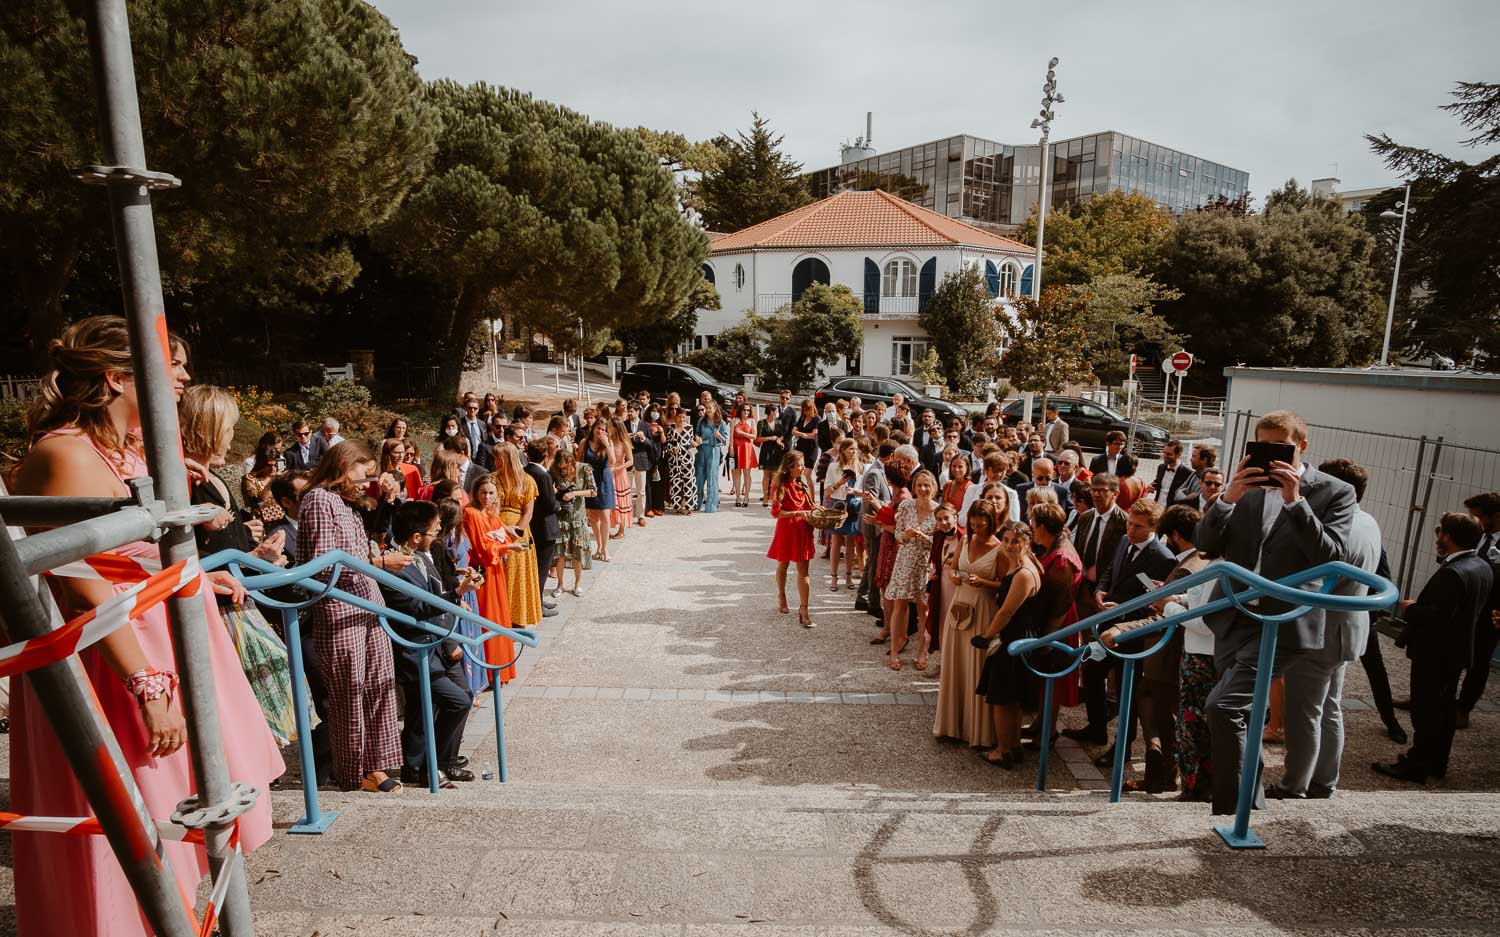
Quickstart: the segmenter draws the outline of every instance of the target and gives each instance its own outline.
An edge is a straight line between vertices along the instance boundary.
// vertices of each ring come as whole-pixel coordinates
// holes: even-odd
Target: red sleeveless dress
[[[811,511],[816,506],[803,482],[796,480],[781,488],[778,500],[772,506],[772,513],[777,519],[774,535],[767,554],[768,558],[780,562],[795,562],[810,561],[816,552],[812,527],[804,518],[783,516],[786,512]]]

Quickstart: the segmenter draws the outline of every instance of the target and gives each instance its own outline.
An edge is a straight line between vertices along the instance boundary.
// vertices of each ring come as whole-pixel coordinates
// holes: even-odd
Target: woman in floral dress
[[[555,577],[560,589],[565,567],[571,561],[574,573],[572,595],[581,596],[581,572],[591,566],[592,539],[586,508],[586,499],[595,496],[593,473],[588,464],[576,460],[571,452],[565,449],[559,451],[555,457],[551,470],[559,504],[559,537],[556,550],[556,566]]]
[[[890,664],[892,670],[901,670],[900,654],[907,640],[906,628],[901,626],[908,620],[909,604],[916,602],[920,644],[916,664],[918,670],[925,670],[930,641],[926,619],[926,585],[928,577],[928,563],[936,521],[937,485],[935,477],[925,469],[913,474],[911,485],[912,499],[901,504],[895,513],[894,538],[900,544],[893,564],[890,580],[882,596],[888,604],[886,612],[887,621],[893,622]]]

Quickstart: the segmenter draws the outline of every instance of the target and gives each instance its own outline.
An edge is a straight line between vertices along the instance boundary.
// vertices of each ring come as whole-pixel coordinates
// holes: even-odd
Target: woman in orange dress
[[[776,578],[779,598],[779,611],[784,614],[789,611],[786,595],[786,580],[789,565],[795,564],[797,569],[799,600],[799,623],[808,628],[813,627],[809,612],[809,564],[815,552],[812,528],[807,519],[815,507],[812,496],[803,480],[804,467],[802,454],[794,449],[784,457],[771,494],[772,514],[778,519],[767,557],[777,562]]]
[[[754,405],[744,404],[737,408],[737,416],[732,428],[734,467],[733,493],[736,507],[748,507],[751,488],[751,473],[758,466],[756,450],[756,427]]]
[[[498,490],[492,478],[486,478],[476,486],[474,505],[463,510],[463,530],[470,543],[470,565],[483,569],[485,578],[477,593],[478,611],[486,619],[496,624],[508,627],[512,625],[504,563],[505,554],[525,549],[525,544],[520,542],[503,522],[498,509]],[[515,657],[514,643],[509,637],[497,636],[485,641],[484,654],[486,662],[495,665],[507,663]],[[514,666],[499,670],[501,684],[508,682],[514,677]]]

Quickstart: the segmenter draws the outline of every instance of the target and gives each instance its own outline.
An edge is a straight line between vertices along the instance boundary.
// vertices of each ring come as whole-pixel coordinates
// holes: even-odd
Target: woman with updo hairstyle
[[[118,317],[100,315],[72,324],[48,348],[52,364],[26,417],[30,449],[14,475],[14,494],[42,496],[128,498],[127,481],[148,474],[140,445],[140,417],[126,322]],[[159,604],[77,655],[149,815],[164,819],[196,791],[177,685],[166,604]],[[146,935],[149,930],[117,859],[104,837],[24,833],[13,837],[17,935]],[[284,771],[283,762],[217,610],[214,594],[221,592],[242,598],[244,593],[226,572],[199,577],[214,687],[229,777],[264,790]],[[14,680],[10,702],[10,810],[35,816],[90,816],[94,812],[78,784],[28,680]],[[97,607],[129,587],[97,580],[50,576],[46,580],[67,619]],[[209,866],[202,845],[162,841],[161,846],[183,894],[194,895]],[[239,821],[241,846],[249,853],[271,835],[270,799],[264,796]],[[107,552],[153,565],[160,559],[157,545],[138,540]],[[172,343],[173,393],[179,397],[188,380],[185,345]],[[207,475],[203,466],[189,465],[194,474]]]
[[[1047,503],[1033,506],[1029,514],[1032,536],[1042,573],[1039,595],[1042,610],[1038,633],[1048,634],[1077,622],[1076,594],[1082,580],[1083,564],[1066,526],[1067,518],[1059,504]],[[1076,706],[1080,701],[1080,675],[1076,667],[1070,674],[1053,681],[1053,739],[1058,734],[1057,711],[1060,706]],[[1072,658],[1056,649],[1046,648],[1038,652],[1039,669],[1056,671],[1066,667]],[[1026,747],[1040,747],[1037,738],[1042,723],[1039,699],[1037,719],[1021,733],[1028,739]],[[1064,643],[1077,648],[1081,637],[1075,634],[1066,638]]]

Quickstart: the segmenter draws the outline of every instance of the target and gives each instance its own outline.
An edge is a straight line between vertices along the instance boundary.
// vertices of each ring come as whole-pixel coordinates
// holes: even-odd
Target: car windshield
[[[687,376],[700,382],[712,385],[719,383],[716,379],[713,378],[705,372],[693,366],[682,365],[678,365],[681,371]]]

